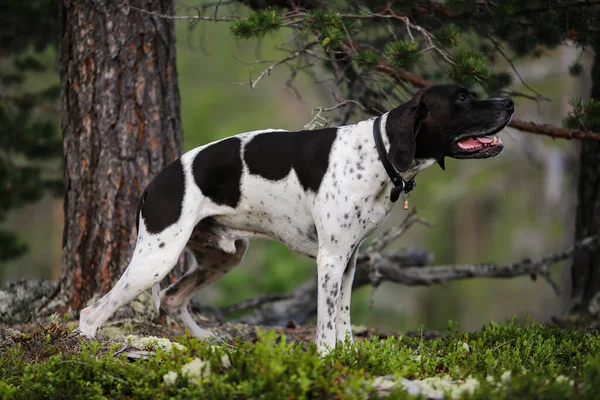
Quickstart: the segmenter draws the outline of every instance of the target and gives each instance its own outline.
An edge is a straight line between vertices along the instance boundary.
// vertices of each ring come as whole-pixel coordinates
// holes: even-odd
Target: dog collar
[[[374,122],[373,131],[373,135],[379,158],[392,182],[394,186],[391,190],[390,201],[395,203],[398,199],[401,193],[408,193],[413,190],[416,186],[415,180],[406,181],[401,177],[388,159],[381,135],[380,127],[381,117],[377,117]],[[404,207],[406,209],[408,205],[406,199]]]

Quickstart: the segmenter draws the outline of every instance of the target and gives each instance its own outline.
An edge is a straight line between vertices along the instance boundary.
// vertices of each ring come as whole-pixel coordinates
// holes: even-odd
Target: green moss
[[[31,338],[10,346],[0,346],[0,398],[22,399],[37,398],[71,399],[134,398],[208,398],[212,399],[239,398],[337,398],[341,399],[376,398],[378,394],[389,394],[391,398],[411,398],[402,386],[402,381],[429,393],[442,393],[448,398],[502,399],[507,398],[593,398],[600,385],[600,338],[596,333],[530,324],[522,326],[514,320],[503,324],[492,323],[479,332],[471,333],[460,332],[454,324],[450,324],[445,337],[433,339],[403,336],[365,340],[352,347],[339,348],[324,358],[320,358],[313,343],[292,343],[272,332],[263,332],[255,343],[238,341],[225,345],[216,345],[185,336],[179,340],[183,347],[166,352],[159,348],[148,360],[129,361],[124,354],[115,355],[115,345],[107,346],[96,341],[85,343],[81,341],[69,351],[56,353],[40,360],[29,357]]]

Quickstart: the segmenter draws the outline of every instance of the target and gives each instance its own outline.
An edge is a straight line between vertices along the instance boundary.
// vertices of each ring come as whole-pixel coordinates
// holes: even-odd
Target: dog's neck
[[[403,105],[381,115],[381,124],[380,128],[382,133],[381,137],[386,151],[389,150],[390,144],[392,139],[395,134],[395,127],[399,126],[400,122],[399,119],[401,118],[404,111]],[[411,180],[421,171],[433,165],[436,161],[433,159],[413,159],[411,166],[408,170],[398,174],[405,180]],[[406,103],[407,107],[410,103]],[[372,119],[374,124],[375,119]]]

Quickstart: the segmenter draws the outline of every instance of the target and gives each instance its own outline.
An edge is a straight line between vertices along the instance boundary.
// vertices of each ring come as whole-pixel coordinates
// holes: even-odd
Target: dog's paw
[[[91,338],[94,338],[96,334],[97,328],[94,324],[90,323],[90,315],[92,310],[88,307],[80,311],[80,316],[79,331],[81,335]]]

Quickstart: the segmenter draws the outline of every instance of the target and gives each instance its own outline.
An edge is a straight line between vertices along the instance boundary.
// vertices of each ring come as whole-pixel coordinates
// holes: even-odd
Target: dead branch
[[[272,64],[261,72],[261,73],[254,81],[252,78],[252,64],[256,63],[260,63],[267,62],[264,60],[260,60],[250,63],[249,82],[234,82],[234,84],[239,85],[245,85],[249,84],[252,89],[254,89],[258,83],[264,76],[269,75],[273,69],[282,64],[284,64],[299,57],[301,54],[305,53],[307,49],[319,43],[315,41],[307,44],[301,49],[282,59]]]
[[[486,39],[490,40],[500,54],[509,64],[511,68],[520,81],[522,85],[535,94],[537,98],[547,101],[551,100],[540,93],[531,87],[523,78],[516,67],[513,61],[503,49],[501,43],[488,35]]]
[[[441,265],[425,267],[418,267],[414,266],[401,268],[394,262],[394,256],[387,254],[381,257],[377,266],[383,280],[409,285],[428,285],[469,278],[509,278],[527,275],[537,275],[549,277],[548,266],[569,259],[575,251],[584,250],[593,250],[600,247],[600,235],[594,235],[585,238],[561,252],[548,254],[536,260],[532,260],[528,258],[505,264],[489,263],[475,264]],[[365,259],[357,266],[361,268],[372,268],[368,261],[370,257]]]
[[[586,250],[593,250],[600,247],[600,234],[584,238],[561,252],[547,254],[535,260],[527,258],[505,264],[490,263],[426,266],[432,261],[432,256],[427,250],[416,248],[409,249],[403,252],[383,252],[376,250],[386,246],[394,239],[416,222],[422,222],[416,213],[411,213],[400,225],[378,236],[368,248],[360,252],[357,261],[357,268],[353,289],[385,281],[403,284],[409,286],[418,286],[445,283],[454,280],[477,278],[511,278],[519,276],[534,276],[539,275],[546,279],[556,293],[560,295],[560,289],[550,276],[549,266],[570,258],[575,251]],[[302,324],[307,318],[316,315],[317,301],[317,287],[316,276],[295,288],[286,299],[267,303],[252,313],[241,318],[239,322],[251,324],[274,325],[285,325],[290,319]],[[375,269],[377,276],[372,276]]]
[[[319,107],[313,108],[313,118],[304,127],[304,129],[309,130],[315,129],[318,126],[325,126],[329,121],[321,115],[324,112],[331,111],[339,108],[345,106],[353,104],[359,107],[364,111],[367,109],[359,102],[355,100],[345,100],[335,105],[330,107]],[[323,121],[324,123],[320,122]]]
[[[550,124],[537,124],[537,123],[513,119],[509,125],[512,128],[522,131],[555,138],[589,140],[600,141],[600,133],[557,127]]]
[[[125,3],[122,7],[131,9],[141,13],[153,16],[157,18],[173,20],[203,21],[226,22],[230,22],[240,20],[246,20],[246,18],[239,18],[221,17],[221,18],[202,16],[199,11],[197,16],[179,16],[167,14],[162,14],[150,11]],[[215,13],[216,16],[216,10]]]
[[[390,229],[377,237],[366,250],[365,253],[370,254],[375,252],[379,252],[389,245],[393,241],[399,237],[411,227],[414,223],[419,222],[431,228],[432,224],[418,216],[414,207],[413,209],[405,219],[397,226]]]
[[[288,298],[266,304],[253,312],[240,318],[238,322],[254,325],[286,325],[288,321],[292,320],[298,323],[302,323],[312,316],[316,315],[317,303],[317,281],[316,276],[299,285],[290,292]],[[432,257],[428,251],[423,249],[416,248],[414,249],[408,249],[402,253],[394,254],[391,258],[398,268],[401,268],[408,265],[425,265],[431,261]],[[357,289],[370,283],[368,268],[357,268],[353,289]]]

